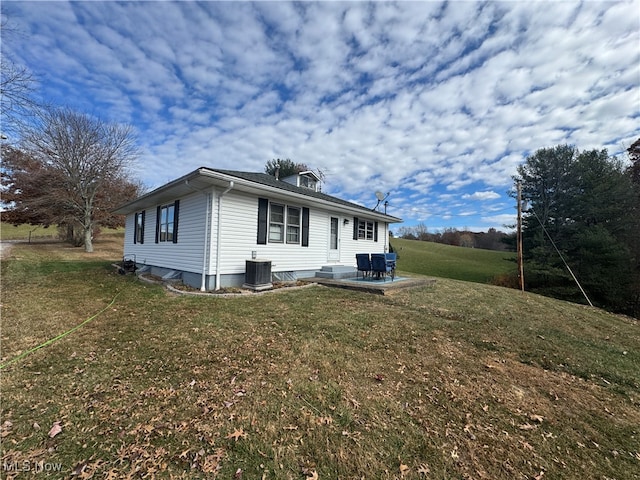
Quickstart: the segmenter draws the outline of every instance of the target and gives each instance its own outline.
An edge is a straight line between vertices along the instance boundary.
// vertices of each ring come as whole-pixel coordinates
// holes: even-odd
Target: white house
[[[398,218],[319,192],[319,178],[312,172],[304,172],[282,179],[266,174],[214,169],[202,167],[118,208],[114,213],[126,215],[124,257],[135,260],[137,265],[166,278],[180,278],[184,283],[203,290],[242,285],[245,281],[246,268],[254,258],[270,262],[273,277],[280,280],[310,277],[326,265],[356,267],[355,253],[383,253],[389,250],[389,224],[402,221]]]

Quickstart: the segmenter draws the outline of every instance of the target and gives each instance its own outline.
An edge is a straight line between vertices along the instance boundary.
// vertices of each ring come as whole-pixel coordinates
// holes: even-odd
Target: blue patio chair
[[[358,272],[362,272],[364,281],[365,276],[369,276],[372,270],[371,263],[369,256],[369,254],[356,254],[357,268]]]
[[[392,279],[392,282],[395,277],[396,265],[397,255],[394,251],[394,253],[387,253],[385,254],[385,258],[387,266],[387,271],[390,275]]]
[[[395,274],[395,260],[387,262],[387,254],[381,253],[383,254],[371,254],[371,258],[372,272],[375,273],[378,278],[383,278],[386,282],[386,276],[389,275],[393,281]]]

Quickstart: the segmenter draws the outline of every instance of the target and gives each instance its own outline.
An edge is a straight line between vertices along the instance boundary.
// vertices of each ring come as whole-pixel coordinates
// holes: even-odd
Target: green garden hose
[[[37,346],[19,355],[11,360],[4,363],[0,364],[0,370],[18,361],[32,353],[44,347],[52,344],[77,330],[81,327],[93,320],[113,305],[121,292],[118,292],[109,304],[101,310],[92,316],[88,318],[81,323],[69,330]]]

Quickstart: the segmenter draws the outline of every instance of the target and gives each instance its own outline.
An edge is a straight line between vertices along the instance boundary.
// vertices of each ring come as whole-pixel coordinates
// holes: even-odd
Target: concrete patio
[[[311,282],[327,286],[383,295],[399,290],[403,289],[416,287],[431,286],[436,283],[436,279],[422,276],[396,276],[393,281],[389,276],[384,279],[379,279],[368,277],[364,279],[362,277],[336,278],[327,278],[320,276],[301,278],[299,280],[305,282]]]

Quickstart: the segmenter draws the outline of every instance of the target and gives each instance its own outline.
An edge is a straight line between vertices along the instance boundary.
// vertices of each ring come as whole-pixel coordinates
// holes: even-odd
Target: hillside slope
[[[243,478],[292,479],[314,478],[422,480],[426,478],[525,479],[640,479],[640,325],[634,320],[586,307],[504,288],[441,278],[433,286],[402,290],[383,296],[317,286],[235,298],[177,296],[130,276],[118,275],[104,258],[118,259],[121,241],[98,243],[95,256],[54,244],[17,245],[2,263],[1,456],[4,465],[33,467],[18,478],[39,478],[35,465],[60,465],[60,478]],[[12,363],[12,359],[89,319],[93,320],[76,331]],[[49,436],[52,425],[61,427],[61,434]]]
[[[392,238],[390,243],[399,255],[398,270],[430,276],[434,276],[481,283],[486,283],[498,275],[508,274],[516,272],[515,253],[509,252],[501,252],[479,249],[459,247],[423,241]]]

